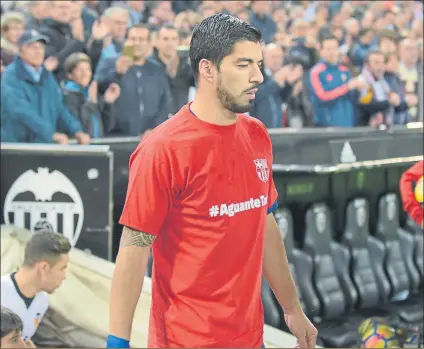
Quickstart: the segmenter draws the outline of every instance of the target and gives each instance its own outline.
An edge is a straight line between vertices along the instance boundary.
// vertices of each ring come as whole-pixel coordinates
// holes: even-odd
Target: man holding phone
[[[171,112],[170,105],[172,98],[169,88],[168,78],[162,67],[157,62],[147,58],[151,48],[150,29],[143,25],[135,25],[128,30],[122,54],[116,58],[109,58],[101,61],[94,77],[99,83],[100,90],[104,91],[110,83],[117,83],[121,89],[121,95],[115,103],[116,112],[118,116],[116,126],[111,135],[116,136],[144,136],[149,131],[167,119]]]

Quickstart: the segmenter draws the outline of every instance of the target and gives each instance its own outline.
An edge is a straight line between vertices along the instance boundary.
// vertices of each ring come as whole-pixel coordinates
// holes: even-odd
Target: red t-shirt
[[[260,121],[246,115],[239,115],[235,124],[228,126],[218,126],[202,121],[195,116],[187,104],[174,116],[158,127],[141,142],[131,157],[128,192],[120,224],[157,236],[153,248],[152,303],[148,347],[261,347],[263,343],[263,311],[261,299],[262,262],[266,216],[276,208],[277,194],[272,178],[272,145],[266,129]]]

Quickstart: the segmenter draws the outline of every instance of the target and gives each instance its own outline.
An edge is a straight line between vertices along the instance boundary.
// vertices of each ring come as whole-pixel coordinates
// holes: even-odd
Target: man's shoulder
[[[240,122],[243,127],[245,127],[249,129],[249,131],[258,132],[263,135],[264,135],[268,136],[268,132],[266,127],[264,123],[256,117],[247,115],[248,114],[239,114],[238,117],[240,118]]]
[[[160,64],[155,57],[151,56],[150,56],[146,59],[145,66],[146,68],[153,72],[156,72],[162,74],[166,74],[164,67]]]
[[[36,294],[36,296],[37,300],[40,306],[47,307],[48,307],[49,301],[49,295],[48,293],[44,291],[41,291]]]

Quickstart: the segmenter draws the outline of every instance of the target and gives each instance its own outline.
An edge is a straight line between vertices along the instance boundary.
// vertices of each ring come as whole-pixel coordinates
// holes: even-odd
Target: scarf
[[[391,91],[389,86],[387,82],[383,76],[377,80],[367,67],[364,66],[362,70],[361,75],[369,85],[372,92],[373,98],[378,101],[386,101],[389,99],[389,95]],[[369,122],[369,126],[378,126],[384,124],[392,124],[394,108],[390,107],[386,112],[378,112],[371,116]]]

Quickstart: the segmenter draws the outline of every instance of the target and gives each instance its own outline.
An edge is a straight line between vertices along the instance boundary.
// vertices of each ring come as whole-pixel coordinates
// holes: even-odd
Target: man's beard
[[[221,79],[222,78],[219,78],[217,90],[217,94],[220,102],[223,107],[233,113],[244,113],[248,112],[252,109],[254,104],[254,100],[249,101],[248,104],[243,104],[237,103],[236,98],[222,86]]]

